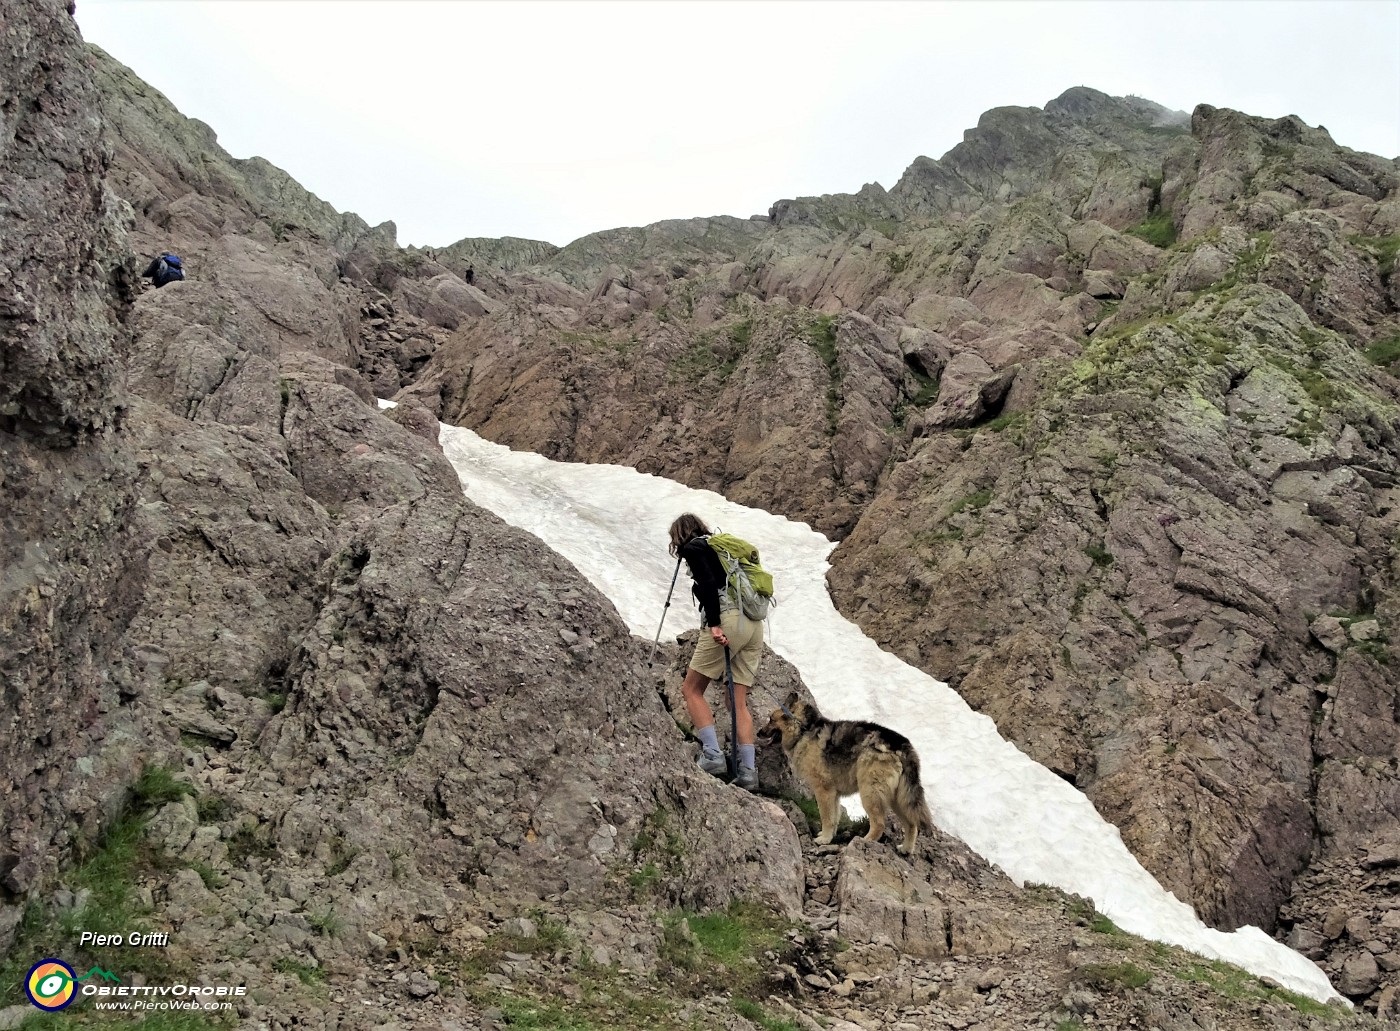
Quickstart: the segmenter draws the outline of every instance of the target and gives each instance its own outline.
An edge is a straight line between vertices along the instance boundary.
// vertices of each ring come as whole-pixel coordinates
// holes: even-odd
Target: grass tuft
[[[1393,274],[1400,259],[1400,234],[1394,234],[1386,237],[1370,237],[1358,235],[1350,238],[1352,242],[1366,251],[1377,261],[1378,269],[1383,281],[1388,281]]]
[[[1156,210],[1137,225],[1125,231],[1161,248],[1166,248],[1175,243],[1177,236],[1170,212]]]
[[[1130,962],[1125,961],[1115,964],[1087,964],[1078,968],[1074,973],[1075,978],[1099,989],[1108,989],[1118,987],[1133,989],[1141,988],[1151,980],[1152,973]]]
[[[1092,559],[1095,566],[1105,568],[1112,565],[1114,561],[1113,555],[1107,550],[1099,545],[1091,545],[1083,549],[1085,554]]]
[[[1400,333],[1385,340],[1379,341],[1366,349],[1364,353],[1366,358],[1375,365],[1385,367],[1400,361]]]
[[[1310,998],[1268,984],[1249,972],[1221,961],[1207,960],[1182,953],[1186,961],[1170,970],[1179,980],[1206,985],[1224,998],[1243,1001],[1280,1001],[1309,1016],[1337,1015],[1337,1010]]]
[[[739,998],[733,1000],[733,1007],[736,1013],[767,1031],[801,1031],[800,1025],[793,1022],[772,1017],[767,1014],[761,1006],[751,1000]]]
[[[325,973],[321,968],[303,963],[291,957],[280,957],[273,962],[273,969],[279,972],[297,977],[304,985],[317,985],[325,982]]]
[[[688,981],[691,987],[703,990],[722,987],[740,997],[759,989],[765,980],[759,959],[766,953],[786,946],[785,934],[790,925],[772,912],[754,904],[735,901],[727,909],[703,914],[671,913],[664,921],[662,959],[674,975]]]
[[[965,510],[978,511],[990,503],[993,495],[991,489],[983,489],[958,499],[950,508],[947,514],[948,518]]]
[[[598,1026],[587,1020],[578,1017],[553,1003],[510,996],[502,996],[497,1004],[504,1014],[506,1026],[515,1031],[597,1031]]]
[[[999,433],[1009,428],[1016,428],[1022,426],[1026,423],[1027,418],[1025,412],[1013,412],[998,415],[986,424],[986,428],[992,432]]]
[[[176,779],[170,769],[162,766],[147,766],[133,787],[133,791],[140,805],[150,808],[155,808],[188,795],[193,795],[197,793],[193,785]]]
[[[318,933],[325,937],[338,937],[343,927],[343,922],[332,906],[324,909],[313,911],[308,917],[308,922]]]
[[[203,823],[218,823],[231,818],[233,811],[233,805],[227,797],[217,793],[201,795],[197,802],[197,810],[199,821]]]

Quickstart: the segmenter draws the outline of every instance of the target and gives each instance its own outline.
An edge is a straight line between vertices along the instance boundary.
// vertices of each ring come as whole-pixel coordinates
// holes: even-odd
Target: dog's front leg
[[[834,838],[837,825],[837,817],[839,797],[835,789],[817,791],[816,795],[821,817],[821,832],[814,840],[816,844],[823,845],[830,844]]]

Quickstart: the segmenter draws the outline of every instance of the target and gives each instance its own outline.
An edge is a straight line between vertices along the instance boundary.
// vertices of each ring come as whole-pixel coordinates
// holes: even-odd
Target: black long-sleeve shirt
[[[692,593],[704,617],[706,627],[721,626],[720,607],[720,597],[727,584],[727,578],[723,566],[714,550],[703,537],[695,537],[680,547],[679,556],[686,560],[693,582]]]

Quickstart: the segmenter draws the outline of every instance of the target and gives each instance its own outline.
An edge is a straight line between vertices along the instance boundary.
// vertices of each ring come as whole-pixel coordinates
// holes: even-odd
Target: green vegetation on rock
[[[663,807],[657,806],[645,819],[631,846],[631,855],[635,868],[627,874],[627,881],[636,893],[643,895],[650,893],[664,881],[679,876],[682,862],[687,852],[684,839],[671,823],[671,814]]]
[[[613,966],[599,964],[563,924],[535,912],[536,935],[525,937],[497,930],[472,947],[470,953],[454,962],[441,955],[434,961],[441,977],[461,988],[478,1006],[500,1008],[509,1026],[556,1031],[653,1031],[691,1027],[681,1013],[687,1002],[722,992],[731,997],[734,1010],[771,1031],[787,1031],[786,1023],[775,1018],[752,999],[762,996],[765,983],[765,954],[786,948],[790,924],[760,906],[737,902],[724,909],[701,914],[674,909],[661,916],[662,939],[658,968],[651,976],[639,977]],[[569,981],[575,989],[567,999],[525,979],[516,979],[507,989],[493,986],[487,976],[511,954],[547,956],[571,966]]]
[[[807,327],[805,338],[821,358],[827,369],[829,377],[827,396],[827,432],[829,436],[835,436],[840,405],[840,388],[841,376],[838,362],[836,316],[820,315]]]
[[[1360,235],[1354,235],[1350,237],[1351,242],[1366,251],[1377,261],[1378,269],[1383,281],[1388,281],[1396,269],[1397,261],[1400,257],[1400,233],[1384,237],[1372,237]]]
[[[801,1026],[794,1022],[775,1018],[771,1016],[758,1004],[746,999],[736,999],[733,1004],[735,1012],[768,1031],[800,1031]]]
[[[1181,980],[1206,985],[1225,998],[1246,1001],[1276,1001],[1281,1002],[1309,1016],[1341,1016],[1342,1012],[1305,996],[1268,984],[1243,969],[1219,961],[1207,960],[1185,953],[1176,952],[1168,971]],[[1164,956],[1173,955],[1163,947],[1160,951]]]
[[[1125,231],[1161,248],[1167,248],[1176,241],[1176,232],[1171,213],[1159,210],[1149,215],[1143,221]]]
[[[1383,367],[1389,366],[1400,360],[1400,333],[1368,346],[1364,353],[1366,358],[1374,364]]]
[[[863,817],[857,820],[851,820],[843,806],[839,811],[835,840],[841,842],[867,833],[869,829],[869,818]],[[783,795],[782,797],[798,806],[806,818],[809,831],[814,834],[821,828],[820,810],[815,798],[809,795]]]
[[[1086,964],[1074,970],[1074,977],[1095,988],[1106,989],[1117,987],[1136,989],[1144,986],[1153,978],[1151,973],[1133,963],[1125,961],[1117,964]]]
[[[136,900],[136,880],[144,872],[177,865],[146,841],[145,832],[150,813],[161,805],[195,793],[192,785],[175,779],[169,768],[148,765],[137,780],[126,806],[87,851],[86,857],[62,879],[80,906],[60,911],[52,902],[31,902],[26,908],[9,956],[0,965],[0,1006],[24,1002],[23,977],[34,962],[47,956],[61,956],[80,967],[98,958],[76,944],[82,930],[119,928],[123,933],[150,931],[149,910]],[[130,949],[122,955],[123,972],[163,977],[175,969],[169,952],[161,949]]]
[[[958,499],[948,510],[948,516],[953,516],[965,510],[976,511],[986,506],[992,500],[992,492],[990,488],[977,491]]]
[[[297,960],[291,957],[281,957],[273,962],[273,968],[279,972],[297,977],[303,984],[310,986],[318,985],[324,983],[325,974],[323,969]]]

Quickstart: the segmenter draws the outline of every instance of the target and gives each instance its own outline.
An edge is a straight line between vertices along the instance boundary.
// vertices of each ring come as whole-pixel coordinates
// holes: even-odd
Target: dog
[[[799,700],[795,692],[788,697],[784,707],[773,711],[759,738],[769,743],[780,743],[796,775],[811,788],[819,806],[822,826],[816,844],[829,844],[835,835],[839,796],[858,793],[869,820],[867,840],[876,841],[883,836],[888,814],[897,818],[904,833],[898,851],[905,856],[912,854],[921,828],[930,832],[934,825],[921,783],[918,755],[907,738],[881,725],[864,721],[835,721],[825,718],[813,704]]]

